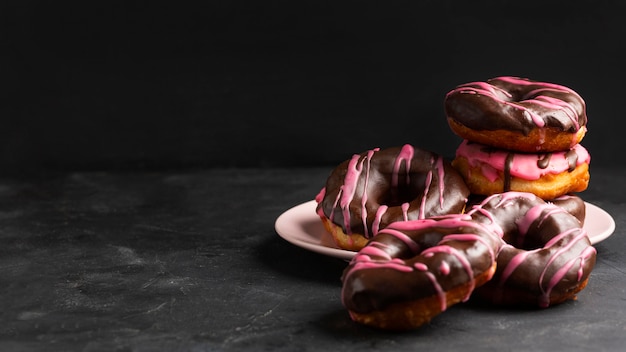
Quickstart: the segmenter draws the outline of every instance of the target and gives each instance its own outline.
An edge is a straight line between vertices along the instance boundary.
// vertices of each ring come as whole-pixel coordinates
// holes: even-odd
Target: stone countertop
[[[27,351],[73,350],[88,351],[199,351],[262,350],[309,351],[456,350],[511,351],[581,350],[618,351],[626,344],[626,243],[625,236],[626,168],[592,169],[590,187],[580,197],[608,211],[617,222],[614,235],[597,244],[598,260],[587,287],[576,300],[546,309],[531,310],[487,308],[469,302],[453,306],[417,331],[399,333],[379,331],[352,323],[340,301],[341,274],[347,263],[343,260],[298,248],[275,234],[274,221],[285,210],[312,199],[322,186],[331,168],[269,169],[233,169],[150,172],[75,172],[31,178],[0,178],[0,349]]]

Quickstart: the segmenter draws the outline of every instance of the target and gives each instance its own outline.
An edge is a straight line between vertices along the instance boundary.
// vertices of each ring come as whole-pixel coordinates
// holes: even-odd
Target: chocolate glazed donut
[[[455,133],[463,138],[495,147],[525,152],[546,152],[566,150],[580,142],[586,132],[587,115],[585,102],[578,93],[565,86],[515,77],[498,77],[482,82],[473,82],[461,85],[446,94],[444,101],[444,106],[450,127]]]
[[[469,299],[474,289],[488,281],[494,275],[496,256],[503,243],[496,233],[464,214],[450,214],[435,218],[393,223],[384,229],[356,254],[343,274],[342,301],[354,321],[377,328],[392,330],[407,330],[416,328],[428,322],[450,306]]]
[[[394,147],[381,150],[373,149],[356,155],[340,164],[333,170],[328,178],[325,186],[317,196],[317,212],[327,229],[332,234],[339,246],[345,249],[358,250],[381,229],[393,222],[427,218],[431,216],[463,212],[469,191],[461,175],[440,155],[407,144],[401,147]]]
[[[342,301],[354,321],[382,329],[403,330],[417,328],[447,309],[450,305],[465,301],[473,294],[493,303],[530,305],[545,307],[571,299],[586,286],[589,275],[595,264],[596,253],[579,221],[564,209],[544,201],[530,193],[508,192],[489,196],[464,214],[453,214],[427,219],[393,223],[384,229],[356,254],[342,275]]]
[[[578,218],[585,215],[575,212],[569,213],[579,207],[573,204],[572,210],[564,203],[562,207],[551,203],[547,203],[530,193],[508,192],[487,197],[481,204],[469,210],[468,214],[501,235],[506,244],[501,248],[497,258],[497,270],[492,280],[476,290],[476,295],[494,304],[537,306],[544,308],[574,298],[576,294],[585,287],[596,260],[596,252]],[[566,202],[566,198],[561,198],[558,203]]]

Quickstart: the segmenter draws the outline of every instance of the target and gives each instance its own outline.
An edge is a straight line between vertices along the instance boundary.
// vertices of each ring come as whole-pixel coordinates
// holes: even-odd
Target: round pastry
[[[355,255],[342,276],[342,301],[354,321],[366,325],[387,330],[407,330],[416,328],[428,322],[454,304],[468,300],[474,290],[492,278],[496,268],[496,256],[503,243],[496,233],[473,220],[470,216],[461,214],[448,214],[441,217],[394,223],[383,229],[362,249]]]
[[[510,192],[487,197],[480,206],[467,211],[469,215],[500,233],[506,243],[497,255],[497,270],[492,279],[475,291],[477,296],[494,304],[547,307],[572,299],[586,286],[589,276],[596,262],[596,252],[579,220],[565,209],[551,203],[546,203],[531,194]],[[478,218],[473,214],[482,214],[486,217]]]
[[[331,172],[324,187],[316,197],[318,214],[322,220],[325,227],[340,248],[351,250],[359,250],[381,229],[393,222],[419,219],[451,213],[462,213],[469,191],[462,177],[442,156],[407,144],[401,147],[394,147],[381,150],[373,149],[356,155],[340,164]]]
[[[485,145],[464,140],[457,149],[455,159],[451,162],[464,178],[472,194],[487,195],[509,191],[531,192],[545,200],[551,200],[568,193],[584,191],[588,187],[590,154],[579,143],[566,151],[539,153],[521,153],[489,147]]]
[[[514,77],[498,77],[482,82],[472,82],[458,86],[445,96],[444,106],[449,125],[455,133],[465,139],[500,148],[526,152],[546,152],[568,150],[581,141],[586,132],[587,119],[585,102],[575,91],[564,86]]]
[[[452,305],[467,300],[473,292],[486,300],[499,304],[518,304],[545,307],[575,298],[576,293],[583,289],[594,266],[596,253],[579,221],[562,208],[544,201],[530,193],[508,192],[487,197],[464,214],[451,214],[428,219],[393,223],[385,228],[354,256],[342,277],[342,301],[355,322],[383,329],[404,330],[416,328],[426,323]]]

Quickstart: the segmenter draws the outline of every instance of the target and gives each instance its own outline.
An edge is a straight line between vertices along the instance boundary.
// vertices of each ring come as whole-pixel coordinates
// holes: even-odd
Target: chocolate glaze
[[[578,196],[574,194],[568,194],[559,197],[550,201],[554,204],[564,209],[568,212],[576,217],[580,221],[581,225],[584,225],[586,213],[586,206],[584,200]]]
[[[544,201],[530,193],[508,192],[487,197],[464,214],[451,214],[435,218],[390,224],[357,253],[343,273],[342,302],[349,310],[362,313],[383,309],[393,303],[406,302],[436,295],[440,297],[441,311],[445,310],[445,292],[457,286],[470,282],[469,298],[473,280],[497,260],[497,270],[492,280],[473,291],[494,303],[509,304],[527,304],[543,307],[559,302],[558,298],[564,295],[572,295],[588,277],[595,264],[596,253],[579,221],[562,208]]]
[[[361,234],[368,238],[372,237],[381,229],[395,221],[420,219],[437,215],[462,212],[469,193],[467,186],[458,172],[440,155],[407,144],[401,147],[394,147],[381,150],[373,149],[356,155],[338,165],[329,176],[325,186],[317,196],[317,211],[320,216],[325,217],[342,228],[346,234]]]
[[[440,311],[445,311],[447,307],[445,293],[455,287],[470,283],[464,299],[470,298],[475,278],[485,273],[492,267],[502,243],[500,237],[467,215],[449,214],[441,217],[394,223],[382,230],[361,250],[355,256],[343,274],[342,302],[349,310],[362,313],[383,309],[393,303],[409,301],[432,296],[439,296]]]
[[[566,152],[565,156],[569,166],[568,171],[571,172],[575,169],[578,163],[578,157],[577,153],[573,150],[570,150]]]
[[[481,212],[494,220],[494,229],[501,234],[506,243],[498,253],[496,274],[490,281],[476,290],[476,294],[495,304],[509,304],[539,306],[544,308],[572,297],[578,290],[583,289],[580,285],[586,281],[595,264],[596,252],[579,220],[564,208],[529,194],[512,192],[508,194],[489,196],[481,205],[471,209],[468,213]],[[483,222],[485,218],[476,220]]]
[[[445,96],[444,107],[447,116],[457,122],[471,129],[478,130],[507,130],[520,132],[526,135],[533,129],[546,127],[555,128],[565,132],[574,133],[587,124],[586,106],[584,101],[575,91],[561,85],[514,77],[498,77],[482,82],[472,82],[458,86]]]
[[[537,165],[540,169],[546,169],[549,165],[552,154],[553,153],[546,153],[542,155],[538,158]]]
[[[508,153],[505,159],[505,162],[503,174],[504,175],[503,190],[505,192],[507,192],[511,190],[511,167],[513,163],[514,158],[514,154],[512,153]]]

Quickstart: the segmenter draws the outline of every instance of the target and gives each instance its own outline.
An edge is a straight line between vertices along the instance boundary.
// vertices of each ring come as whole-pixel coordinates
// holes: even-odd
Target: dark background
[[[3,89],[0,111],[0,164],[3,172],[36,172],[42,170],[78,170],[219,167],[291,167],[332,165],[366,149],[410,143],[451,156],[460,141],[448,128],[443,111],[443,95],[458,84],[506,74],[563,84],[579,92],[588,103],[589,131],[583,142],[592,155],[592,167],[625,162],[622,151],[624,108],[626,5],[619,1],[447,1],[280,1],[132,2],[98,1],[65,2],[43,1],[6,1],[0,7],[2,26],[1,82]]]

